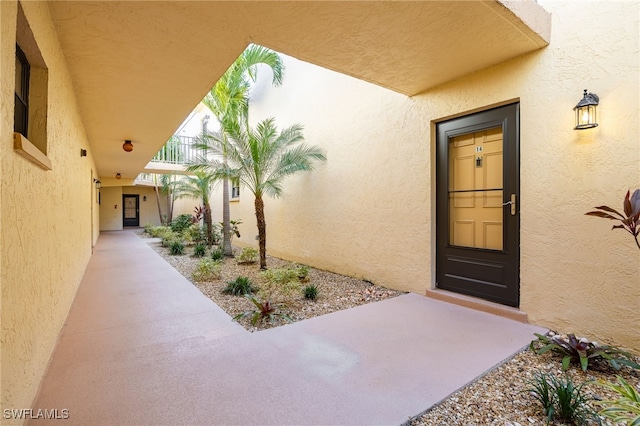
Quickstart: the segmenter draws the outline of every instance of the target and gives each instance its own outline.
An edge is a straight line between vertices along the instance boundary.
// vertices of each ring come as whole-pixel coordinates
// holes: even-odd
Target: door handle
[[[510,213],[512,216],[516,215],[516,194],[511,194],[510,201],[508,201],[502,204],[502,206],[506,206],[509,205],[511,206]]]

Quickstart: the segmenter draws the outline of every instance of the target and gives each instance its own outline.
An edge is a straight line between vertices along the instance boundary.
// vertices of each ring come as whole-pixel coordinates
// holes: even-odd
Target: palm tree
[[[209,173],[203,170],[198,170],[192,175],[186,176],[176,183],[178,198],[188,197],[201,199],[204,209],[204,219],[206,230],[207,242],[210,247],[213,243],[213,227],[210,203],[210,197],[213,185],[218,178],[214,173]]]
[[[259,123],[254,129],[246,125],[232,124],[218,132],[211,133],[206,139],[211,147],[227,153],[228,163],[215,162],[210,166],[216,169],[218,175],[225,175],[229,178],[236,178],[255,195],[254,203],[258,229],[260,260],[260,269],[266,269],[266,226],[263,196],[280,197],[283,192],[282,184],[286,177],[301,171],[312,171],[314,160],[323,161],[327,159],[320,147],[305,145],[301,125],[296,124],[279,132],[272,117]]]
[[[276,86],[282,83],[282,75],[284,68],[281,58],[275,51],[258,45],[250,44],[223,75],[204,98],[202,102],[211,110],[220,124],[221,128],[233,127],[236,122],[246,124],[248,120],[248,110],[250,82],[256,80],[258,65],[263,64],[271,68],[273,75],[272,84]],[[223,251],[225,255],[232,256],[232,251],[230,233],[230,221],[228,177],[223,178]],[[226,152],[222,151],[223,159],[226,159]]]

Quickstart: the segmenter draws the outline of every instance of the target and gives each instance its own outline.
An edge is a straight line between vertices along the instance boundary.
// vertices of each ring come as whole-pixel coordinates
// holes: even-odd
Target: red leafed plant
[[[601,206],[595,207],[598,211],[592,211],[585,214],[588,215],[619,221],[620,225],[614,225],[611,229],[623,229],[630,233],[634,238],[637,246],[640,250],[640,242],[637,240],[640,233],[640,189],[636,189],[631,196],[631,191],[628,191],[625,197],[623,205],[624,207],[624,215],[611,207],[605,206]]]

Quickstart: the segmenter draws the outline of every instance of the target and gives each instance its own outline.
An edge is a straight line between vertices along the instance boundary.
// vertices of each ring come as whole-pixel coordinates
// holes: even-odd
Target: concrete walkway
[[[441,400],[525,346],[541,328],[411,294],[253,334],[246,331],[163,260],[134,232],[102,233],[77,294],[34,408],[69,410],[69,419],[56,421],[32,420],[31,424],[98,425],[377,425],[398,425]]]

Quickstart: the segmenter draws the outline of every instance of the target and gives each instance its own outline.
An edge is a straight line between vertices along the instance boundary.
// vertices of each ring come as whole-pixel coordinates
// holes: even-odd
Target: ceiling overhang
[[[50,3],[51,14],[70,72],[83,121],[100,176],[111,176],[118,172],[129,179],[138,174],[248,43],[254,42],[295,57],[378,85],[411,96],[443,83],[545,46],[549,43],[550,15],[533,0],[508,1],[478,0],[473,1],[301,1],[297,2],[239,1],[222,2],[174,1],[165,2],[145,1],[59,1]],[[125,139],[133,140],[134,149],[131,153],[123,152],[122,145]]]

